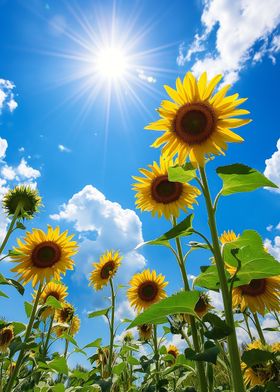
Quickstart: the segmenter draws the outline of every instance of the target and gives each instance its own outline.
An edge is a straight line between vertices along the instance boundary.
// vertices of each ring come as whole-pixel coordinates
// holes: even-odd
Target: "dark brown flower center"
[[[253,279],[248,285],[244,285],[240,286],[241,291],[242,289],[242,294],[245,294],[251,296],[256,296],[260,295],[264,293],[266,289],[266,279]]]
[[[13,338],[13,334],[12,330],[8,329],[4,329],[6,330],[0,330],[0,346],[8,345]]]
[[[152,197],[155,201],[166,204],[173,202],[179,199],[182,193],[183,187],[182,183],[176,182],[170,182],[167,175],[164,175],[157,177],[153,180],[151,188],[151,191]]]
[[[141,331],[145,333],[146,332],[148,332],[151,328],[151,326],[147,324],[144,324],[140,326]]]
[[[148,281],[141,284],[138,289],[138,294],[139,298],[143,301],[149,302],[154,300],[157,296],[158,292],[158,286],[155,282],[151,281]]]
[[[46,298],[47,301],[47,298],[51,296],[58,300],[60,299],[60,296],[58,292],[53,292],[55,291],[48,293],[47,297]]]
[[[191,145],[195,144],[199,144],[206,140],[214,132],[216,125],[216,117],[214,112],[212,108],[208,105],[200,102],[198,103],[186,104],[179,109],[174,121],[174,128],[175,132],[182,140]]]
[[[196,313],[202,313],[206,311],[207,309],[207,304],[204,298],[202,297],[201,296],[195,306],[195,309],[194,309]]]
[[[37,245],[32,252],[32,256],[31,256],[33,264],[34,265],[39,268],[46,268],[51,267],[59,261],[61,257],[61,250],[59,246],[55,243],[51,241],[46,241]]]
[[[60,312],[60,317],[61,321],[66,322],[72,321],[71,320],[74,314],[74,310],[70,305],[69,307],[63,308]]]
[[[172,355],[175,359],[177,356],[177,354],[174,350],[170,349],[172,350],[168,350],[168,354]]]
[[[114,269],[115,265],[114,261],[111,260],[104,264],[104,265],[101,269],[100,275],[102,279],[108,279],[111,275],[111,274]]]

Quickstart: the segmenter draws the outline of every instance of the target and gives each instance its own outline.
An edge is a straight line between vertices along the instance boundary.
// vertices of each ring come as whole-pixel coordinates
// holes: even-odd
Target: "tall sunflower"
[[[64,284],[52,282],[49,282],[44,288],[41,294],[40,298],[40,302],[43,306],[46,303],[47,299],[51,296],[58,300],[60,302],[64,301],[68,294],[67,292],[67,288]],[[41,315],[43,319],[45,319],[49,316],[54,314],[54,310],[50,307],[43,311],[42,315]],[[36,298],[36,291],[32,297]]]
[[[230,128],[237,128],[250,122],[250,120],[237,118],[236,116],[244,115],[250,113],[246,110],[236,108],[247,99],[239,99],[237,94],[225,96],[231,85],[226,85],[215,94],[212,94],[223,75],[216,75],[208,84],[206,71],[205,71],[197,81],[191,72],[187,72],[183,80],[177,77],[175,89],[165,85],[166,92],[174,101],[163,100],[158,111],[161,118],[158,120],[149,124],[146,129],[161,131],[166,131],[151,145],[154,147],[159,147],[164,144],[162,151],[163,154],[169,157],[173,157],[178,154],[179,163],[184,164],[188,156],[194,165],[204,166],[204,160],[206,155],[212,154],[217,155],[224,154],[224,151],[227,147],[227,142],[242,142],[243,140],[240,136],[230,130]]]
[[[142,341],[147,341],[151,339],[153,334],[153,325],[151,324],[144,324],[137,326],[137,327],[139,335],[139,339]]]
[[[197,203],[195,199],[201,192],[197,188],[186,183],[172,182],[168,180],[168,168],[174,166],[174,163],[172,159],[164,159],[161,155],[159,165],[155,162],[151,165],[147,166],[152,170],[142,169],[139,170],[145,177],[132,177],[138,182],[134,184],[133,189],[137,192],[135,196],[136,198],[136,206],[143,211],[150,211],[154,217],[156,213],[160,218],[163,214],[167,220],[172,216],[178,217],[180,209],[186,212],[187,208],[193,209],[192,204]]]
[[[172,344],[171,343],[167,349],[167,354],[172,355],[174,358],[175,359],[177,358],[179,354],[179,350],[178,349],[175,345]]]
[[[151,305],[159,301],[167,296],[164,289],[168,283],[164,281],[165,277],[161,274],[157,275],[155,271],[151,271],[148,269],[134,275],[130,282],[130,287],[127,292],[127,296],[129,300],[131,305],[138,311],[140,311],[147,308]]]
[[[238,239],[239,235],[235,235],[237,234],[232,230],[227,230],[229,231],[225,231],[220,235],[219,239],[222,244],[223,245],[229,242],[230,242],[234,241]]]
[[[195,306],[194,310],[198,317],[202,318],[205,314],[207,314],[209,310],[213,308],[213,307],[210,302],[210,298],[208,294],[206,293],[200,293],[199,298]]]
[[[118,251],[110,250],[101,255],[99,263],[92,263],[95,268],[91,273],[89,281],[89,285],[93,285],[96,290],[100,290],[103,286],[107,285],[109,281],[115,274],[120,265],[122,258]]]
[[[72,270],[74,263],[71,257],[77,253],[77,243],[72,241],[73,235],[68,236],[68,231],[61,233],[59,226],[54,229],[49,225],[47,232],[45,232],[39,229],[35,229],[31,232],[27,232],[23,242],[18,239],[18,247],[14,248],[15,253],[11,255],[11,260],[18,265],[11,270],[19,275],[19,280],[25,284],[32,280],[33,287],[39,283],[48,282],[53,278],[59,281],[61,273],[65,274],[67,269]]]
[[[14,337],[14,332],[12,324],[7,326],[4,326],[4,327],[0,329],[0,353],[4,353],[7,352],[8,348]]]
[[[250,283],[233,288],[232,293],[232,304],[234,308],[239,306],[242,312],[248,307],[253,313],[257,312],[264,316],[266,309],[270,311],[280,311],[280,276],[275,276],[271,277],[258,279],[253,279]]]
[[[53,329],[57,337],[61,337],[63,333],[67,333],[72,336],[76,335],[78,332],[80,328],[80,318],[76,315],[74,315],[72,319],[69,323],[69,326],[55,325],[54,324]]]
[[[55,320],[60,323],[66,323],[70,324],[70,323],[74,316],[75,311],[74,306],[67,302],[63,302],[65,303],[62,303],[62,308],[60,309],[56,309],[55,314]]]

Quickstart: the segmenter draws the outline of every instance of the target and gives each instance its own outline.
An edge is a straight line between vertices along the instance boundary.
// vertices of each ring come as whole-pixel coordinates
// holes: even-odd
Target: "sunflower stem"
[[[252,343],[254,339],[253,338],[250,328],[248,320],[248,317],[246,313],[244,311],[243,315],[246,326],[247,331],[251,341]]]
[[[112,375],[112,370],[113,356],[114,336],[114,328],[115,308],[115,295],[114,288],[112,280],[112,278],[110,278],[111,298],[111,321],[109,327],[110,325],[110,340],[109,359],[109,370],[111,377]]]
[[[0,255],[2,255],[2,253],[9,239],[9,238],[13,231],[14,226],[16,222],[21,209],[22,208],[21,203],[17,203],[19,204],[17,206],[11,222],[9,228],[1,245],[0,250]]]
[[[154,352],[155,356],[156,372],[156,392],[158,391],[159,379],[160,366],[159,361],[158,340],[157,342],[157,327],[155,324],[153,327],[153,334]]]
[[[190,289],[187,276],[187,272],[185,266],[181,243],[180,239],[178,237],[175,239],[178,255],[179,265],[184,283],[184,287],[185,291],[190,291]],[[205,368],[203,362],[197,361],[196,366],[198,372],[200,389],[198,390],[201,392],[208,392],[207,381],[205,373]],[[194,316],[190,316],[191,331],[192,335],[193,343],[195,351],[198,353],[200,352],[200,348],[199,341],[196,324]],[[175,217],[173,217],[173,226],[176,226],[177,222]]]
[[[219,277],[225,313],[226,322],[232,331],[228,337],[228,348],[232,373],[233,388],[234,392],[245,392],[245,389],[242,375],[238,345],[231,303],[231,299],[224,267],[224,261],[221,252],[216,224],[215,211],[213,206],[205,170],[202,166],[199,169],[202,183],[203,185],[203,192],[206,204],[208,215],[208,222],[211,234],[215,260]]]
[[[43,349],[43,353],[44,359],[47,355],[49,342],[51,335],[52,328],[54,320],[55,314],[53,314],[51,318],[49,326],[47,335],[45,344]]]
[[[261,341],[263,345],[266,345],[266,341],[260,324],[257,313],[253,313],[254,322],[258,333]]]
[[[36,314],[39,301],[43,286],[43,283],[41,282],[38,289],[34,304],[32,310],[28,325],[26,330],[24,339],[23,344],[21,349],[16,363],[15,368],[5,388],[5,392],[11,392],[17,376],[18,376],[26,350],[26,344],[30,336],[33,326]]]

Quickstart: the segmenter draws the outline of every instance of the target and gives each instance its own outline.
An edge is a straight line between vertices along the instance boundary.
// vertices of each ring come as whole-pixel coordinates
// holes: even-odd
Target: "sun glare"
[[[118,79],[124,76],[125,72],[127,71],[128,65],[128,61],[126,56],[122,49],[118,47],[108,47],[101,50],[97,54],[95,59],[96,71],[104,77],[108,79]]]

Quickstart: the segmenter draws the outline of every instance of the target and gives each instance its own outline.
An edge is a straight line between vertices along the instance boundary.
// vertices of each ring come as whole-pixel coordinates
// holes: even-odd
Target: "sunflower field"
[[[237,193],[250,192],[263,187],[278,188],[259,171],[240,163],[214,167],[220,184],[220,190],[215,194],[207,175],[212,170],[216,155],[225,155],[229,143],[239,143],[244,140],[234,130],[251,122],[248,111],[242,107],[247,98],[240,98],[237,92],[228,96],[229,84],[219,88],[222,74],[210,79],[205,71],[197,78],[189,71],[183,79],[177,78],[174,88],[166,85],[165,90],[171,99],[162,101],[157,111],[159,118],[145,127],[160,134],[151,146],[159,149],[158,160],[135,173],[132,184],[138,209],[152,214],[153,219],[164,218],[170,226],[168,231],[137,246],[139,247],[165,247],[173,259],[173,267],[181,272],[181,285],[169,296],[165,289],[169,283],[160,270],[145,269],[131,276],[128,286],[115,284],[124,255],[117,249],[102,249],[87,280],[93,294],[109,288],[108,306],[87,313],[93,327],[98,317],[106,322],[108,340],[96,339],[83,346],[76,337],[82,323],[74,306],[67,299],[69,289],[63,281],[65,274],[75,268],[75,258],[79,251],[78,239],[70,232],[52,226],[28,231],[24,225],[42,212],[42,200],[38,191],[27,185],[18,185],[4,194],[2,201],[3,212],[9,219],[9,225],[1,246],[1,261],[9,264],[11,272],[8,276],[0,275],[1,294],[0,347],[0,392],[49,392],[96,391],[143,392],[246,392],[275,392],[280,390],[280,341],[267,343],[262,325],[263,318],[269,314],[278,326],[268,329],[277,336],[280,329],[280,264],[267,250],[259,233],[252,228],[236,234],[229,228],[224,233],[219,232],[216,221],[220,199]],[[5,319],[5,307],[8,302],[6,291],[8,287],[23,296],[27,323]],[[127,299],[135,313],[135,317],[117,322],[116,315],[120,292],[125,292]],[[200,265],[201,273],[191,281],[188,276],[189,254],[204,249]],[[206,209],[205,233],[196,228],[196,219],[202,207]],[[236,329],[242,327],[248,339],[248,344],[238,344]],[[73,352],[87,359],[87,366],[70,363]],[[209,297],[211,292],[221,295],[222,310]],[[172,343],[166,344],[175,334],[183,343],[183,350]],[[25,294],[26,286],[32,287],[32,298]],[[116,339],[120,327],[122,331],[122,339]]]

